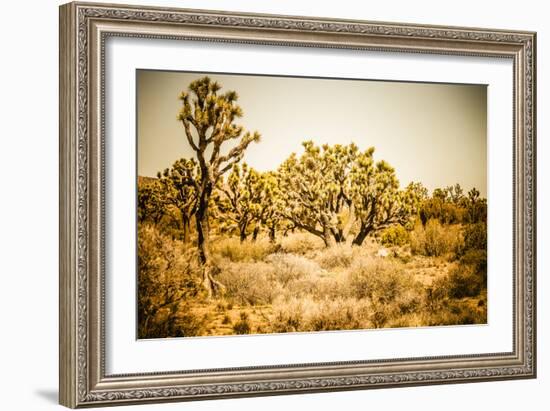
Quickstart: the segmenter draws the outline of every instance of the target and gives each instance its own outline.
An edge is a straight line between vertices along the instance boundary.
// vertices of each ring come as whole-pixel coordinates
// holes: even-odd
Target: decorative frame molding
[[[536,81],[536,33],[524,32],[297,17],[84,3],[70,3],[60,7],[60,403],[69,407],[95,406],[176,400],[195,400],[273,394],[280,394],[526,378],[536,377],[536,175],[535,85]],[[477,355],[257,367],[132,375],[106,375],[104,364],[104,250],[104,147],[104,44],[108,36],[119,36],[296,46],[340,48],[417,53],[486,56],[512,59],[514,64],[514,230],[515,244],[514,351],[507,353],[492,353]]]

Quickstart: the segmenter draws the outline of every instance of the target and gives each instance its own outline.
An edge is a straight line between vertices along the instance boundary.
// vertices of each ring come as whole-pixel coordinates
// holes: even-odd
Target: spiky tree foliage
[[[158,180],[154,180],[150,181],[138,181],[137,202],[137,212],[138,222],[142,223],[146,221],[150,221],[155,224],[158,224],[165,214],[167,205],[165,196],[161,185]]]
[[[179,212],[181,220],[181,228],[183,232],[183,239],[186,244],[189,240],[190,226],[192,218],[197,212],[197,205],[198,191],[200,179],[200,170],[195,160],[182,158],[176,161],[171,168],[165,170],[157,175],[159,183],[162,187],[166,203],[176,208]]]
[[[347,146],[339,145],[332,146],[324,145],[321,149],[309,140],[302,144],[305,152],[299,157],[294,153],[279,167],[278,176],[283,205],[281,213],[286,219],[290,220],[295,227],[305,230],[323,239],[326,245],[330,246],[337,242],[344,241],[351,228],[353,221],[350,217],[353,213],[351,200],[349,196],[349,180],[348,176],[358,151],[357,145],[351,144]]]
[[[476,188],[472,188],[468,193],[467,209],[468,221],[469,223],[474,224],[487,221],[487,200],[480,197],[480,192]]]
[[[429,195],[428,189],[421,183],[419,182],[411,182],[409,188],[412,192],[413,191],[417,199],[420,203],[428,199]]]
[[[277,176],[276,172],[267,172],[261,174],[262,185],[261,186],[261,199],[258,207],[254,208],[255,227],[253,233],[253,239],[255,241],[262,227],[267,230],[271,242],[275,242],[276,238],[276,234],[280,227],[282,222],[281,210],[282,206],[282,194],[279,188]]]
[[[245,241],[249,234],[249,228],[255,221],[260,213],[261,205],[263,200],[264,192],[263,186],[264,182],[260,173],[244,163],[242,166],[235,164],[226,181],[219,185],[219,189],[220,195],[215,196],[215,201],[218,212],[221,214],[220,225],[222,231],[237,231],[241,241]]]
[[[465,199],[464,192],[462,188],[459,183],[454,184],[456,185],[446,187],[447,199],[454,204],[458,205],[462,204],[464,199]]]
[[[213,196],[219,228],[223,232],[237,232],[241,241],[245,241],[251,233],[254,242],[262,229],[267,230],[271,241],[275,241],[276,232],[280,224],[281,219],[280,212],[280,192],[275,172],[260,173],[245,163],[241,166],[235,165],[225,181],[220,184]]]
[[[182,123],[187,141],[195,153],[200,172],[200,178],[196,186],[197,194],[197,208],[195,217],[198,239],[199,260],[203,267],[203,281],[209,296],[223,286],[213,278],[210,263],[209,240],[209,209],[212,193],[220,178],[236,164],[240,161],[247,147],[253,142],[259,141],[260,137],[258,132],[246,132],[242,126],[235,124],[235,120],[243,115],[241,107],[237,104],[238,94],[234,91],[220,93],[221,85],[208,77],[204,77],[191,82],[187,91],[183,91],[180,95],[182,106],[177,118]],[[225,154],[221,154],[222,145],[232,141],[236,142]]]
[[[357,156],[356,161],[350,174],[350,184],[351,196],[356,216],[359,221],[359,230],[353,240],[354,245],[361,245],[367,236],[377,231],[396,224],[405,225],[409,223],[416,213],[419,202],[419,197],[423,191],[420,185],[412,183],[403,190],[399,190],[399,182],[395,174],[395,170],[385,161],[374,163],[373,157],[374,149],[372,148]]]
[[[401,190],[393,168],[383,160],[375,164],[373,158],[373,147],[361,153],[355,144],[317,147],[311,142],[304,142],[304,155],[299,158],[294,154],[282,164],[279,170],[280,187],[284,195],[283,215],[296,226],[322,238],[327,246],[346,240],[356,224],[359,228],[353,240],[353,244],[360,245],[368,235],[395,224],[406,225],[415,215],[420,196],[427,194],[420,184],[411,184],[405,190]]]

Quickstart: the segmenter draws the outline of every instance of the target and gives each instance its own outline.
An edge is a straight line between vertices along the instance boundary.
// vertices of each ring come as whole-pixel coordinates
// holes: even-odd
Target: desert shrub
[[[181,251],[183,247],[181,242],[174,240],[162,233],[152,225],[140,223],[138,231],[138,338],[152,338],[176,336],[179,327],[188,334],[193,334],[192,327],[200,327],[204,320],[203,316],[197,315],[188,310],[186,316],[180,315],[184,302],[197,301],[201,299],[202,287],[200,281],[200,270],[197,265],[196,256],[192,253],[185,254]]]
[[[307,318],[307,329],[314,331],[341,330],[358,329],[368,327],[368,308],[365,303],[354,299],[345,299],[339,298],[332,300],[326,299],[313,306],[315,308],[309,312]]]
[[[397,248],[397,247],[392,250],[392,251],[394,259],[395,259],[401,263],[406,265],[413,261],[413,257],[412,255],[409,247],[401,247]]]
[[[293,298],[285,302],[278,301],[273,307],[273,313],[270,322],[271,331],[275,333],[282,333],[303,331],[302,327],[304,323],[303,314],[304,316],[304,309],[303,307],[305,300]]]
[[[473,249],[471,250],[467,250],[460,259],[459,261],[461,265],[470,266],[474,269],[474,272],[480,275],[484,282],[486,281],[487,271],[487,254],[486,250],[479,250]]]
[[[428,256],[441,256],[450,253],[460,253],[463,246],[463,239],[458,225],[442,226],[437,219],[432,219],[427,222],[425,226],[418,224],[411,234],[411,250],[414,254],[418,254]]]
[[[442,224],[457,224],[461,223],[466,219],[467,210],[461,206],[440,198],[435,197],[425,200],[421,205],[419,213],[421,219],[424,224],[431,219],[437,219]]]
[[[319,238],[311,234],[307,233],[295,232],[297,233],[291,233],[281,238],[281,251],[285,253],[294,254],[298,254],[303,255],[314,250],[322,249],[325,247],[323,241]]]
[[[248,316],[245,312],[241,312],[240,316],[240,320],[236,323],[235,323],[233,327],[233,331],[237,334],[250,334],[251,330],[251,326],[250,325]]]
[[[317,276],[318,275],[305,277],[292,283],[292,290],[284,295],[307,296],[319,300],[328,298],[329,299],[335,299],[345,297],[349,295],[349,290],[346,289],[347,285],[341,275],[337,275]]]
[[[271,331],[276,333],[310,331],[318,331],[339,330],[367,328],[369,323],[368,316],[368,305],[365,301],[361,301],[351,298],[343,298],[318,300],[308,297],[303,298],[292,298],[282,301],[277,301],[273,308],[273,314],[270,320]]]
[[[487,250],[487,227],[486,223],[478,223],[476,224],[471,224],[466,227],[464,234],[464,250]]]
[[[321,250],[314,260],[324,269],[332,269],[340,267],[348,267],[351,263],[353,259],[353,250],[351,245],[347,244],[338,244],[331,247]]]
[[[396,328],[415,327],[423,325],[421,322],[421,318],[418,314],[414,313],[415,314],[407,314],[388,320],[385,326],[388,328]]]
[[[250,241],[241,242],[238,238],[231,237],[229,238],[222,238],[218,239],[212,243],[212,253],[221,257],[226,258],[233,262],[238,262],[261,261],[267,256],[276,250],[276,246],[266,240]]]
[[[380,240],[383,245],[390,246],[400,246],[404,245],[409,242],[409,232],[401,225],[394,225],[383,230],[380,234]]]
[[[481,305],[471,304],[467,301],[453,300],[447,300],[439,310],[424,313],[422,323],[429,326],[456,325],[481,324],[487,323],[487,313],[486,304]]]
[[[194,336],[205,335],[208,331],[208,327],[211,319],[209,314],[200,313],[194,310],[192,305],[187,303],[175,304],[159,309],[154,316],[147,319],[147,327],[140,330],[144,332],[139,338],[179,337]]]
[[[178,337],[185,336],[199,336],[207,334],[207,333],[211,318],[208,314],[200,314],[193,310],[190,304],[186,304],[180,307],[174,319],[175,331],[169,334],[172,336]]]
[[[422,291],[421,286],[410,273],[403,271],[394,261],[363,257],[355,260],[349,269],[347,279],[348,288],[354,297],[358,299],[367,299],[370,304],[371,319],[372,325],[376,328],[385,326],[387,322],[399,316],[417,311],[421,307],[422,299]]]
[[[225,325],[226,324],[231,324],[232,321],[230,316],[226,314],[226,316],[225,314],[221,322],[221,323]]]
[[[281,283],[283,287],[288,286],[290,282],[295,281],[301,278],[317,274],[322,270],[317,263],[302,256],[298,255],[277,253],[269,256],[266,261],[270,263],[277,281]]]
[[[376,297],[385,301],[393,301],[403,292],[414,285],[414,278],[409,274],[400,270],[397,264],[390,260],[363,257],[356,259],[348,270],[347,283],[354,297],[359,299]]]
[[[451,270],[445,279],[442,285],[447,289],[447,295],[451,298],[459,298],[478,296],[485,286],[483,275],[475,271],[475,269],[471,266],[461,264],[457,267]]]
[[[220,267],[220,272],[218,279],[225,287],[226,298],[234,301],[240,304],[248,304],[252,305],[259,304],[267,304],[271,303],[278,289],[274,283],[275,273],[274,268],[269,264],[262,262],[241,262],[237,263],[227,263]]]

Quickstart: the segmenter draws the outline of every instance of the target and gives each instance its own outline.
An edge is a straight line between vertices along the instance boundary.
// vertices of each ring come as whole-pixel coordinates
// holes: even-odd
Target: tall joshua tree
[[[234,90],[220,93],[221,85],[207,77],[203,77],[190,83],[187,91],[183,91],[179,97],[182,102],[182,106],[177,118],[183,125],[187,141],[195,153],[200,171],[200,178],[193,183],[197,194],[197,201],[195,217],[198,240],[199,261],[202,265],[203,275],[203,284],[210,296],[223,286],[213,278],[209,248],[209,205],[213,190],[220,178],[236,164],[241,160],[247,147],[253,142],[259,141],[261,135],[257,132],[245,132],[243,127],[234,123],[236,119],[242,117],[243,111],[237,103],[238,95]],[[233,140],[237,143],[224,154],[221,154],[222,145]]]

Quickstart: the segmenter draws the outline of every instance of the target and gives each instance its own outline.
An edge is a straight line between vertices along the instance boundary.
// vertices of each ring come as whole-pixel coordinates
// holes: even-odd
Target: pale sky
[[[374,160],[387,160],[393,166],[403,187],[412,181],[421,182],[430,190],[459,183],[466,191],[475,186],[486,197],[487,185],[487,94],[485,85],[461,85],[396,82],[240,75],[207,74],[223,86],[220,93],[230,90],[237,91],[244,116],[236,122],[251,131],[259,130],[262,140],[249,146],[243,160],[260,171],[274,170],[293,152],[302,153],[301,141],[312,140],[318,145],[356,143],[362,150],[375,146]],[[175,119],[181,105],[178,96],[193,80],[202,77],[204,73],[196,73],[138,70],[137,77],[138,175],[155,176],[157,172],[169,167],[179,158],[195,156],[188,144],[182,124]]]

